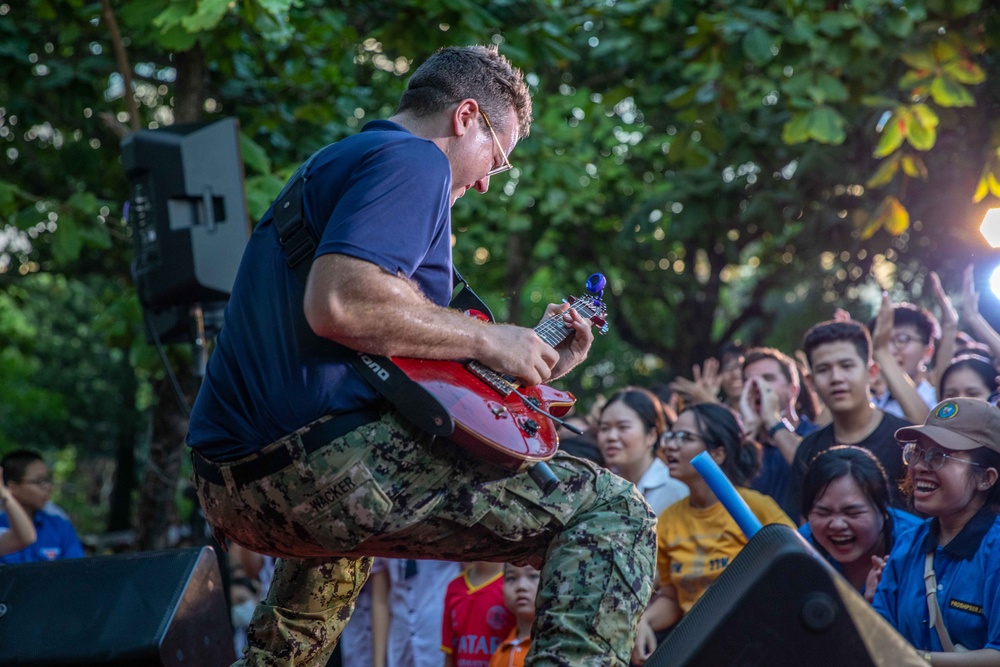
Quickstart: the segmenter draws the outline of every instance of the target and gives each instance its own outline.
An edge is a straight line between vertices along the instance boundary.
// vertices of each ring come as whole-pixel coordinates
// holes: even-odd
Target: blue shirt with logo
[[[941,651],[942,647],[934,627],[930,624],[924,584],[925,555],[934,551],[934,570],[938,585],[937,597],[945,626],[953,643],[971,650],[986,648],[1000,650],[1000,518],[991,508],[983,507],[966,525],[955,538],[943,547],[938,546],[938,524],[936,519],[927,520],[908,533],[900,536],[893,549],[874,598],[873,607],[918,650]]]
[[[269,210],[255,229],[246,248],[225,313],[224,323],[191,415],[188,444],[210,460],[225,461],[241,458],[326,414],[369,409],[377,399],[374,391],[350,365],[348,349],[312,333],[303,313],[304,285],[287,265]],[[449,160],[433,142],[417,137],[391,121],[368,122],[362,132],[322,149],[310,166],[303,197],[305,218],[319,244],[314,256],[335,253],[362,259],[414,282],[430,301],[447,307],[452,291],[450,205],[451,173]]]
[[[84,557],[84,550],[76,532],[70,522],[59,516],[40,510],[35,513],[33,520],[37,535],[37,540],[26,548],[0,557],[0,564],[6,565]],[[0,531],[10,528],[8,515],[4,512],[0,517]]]

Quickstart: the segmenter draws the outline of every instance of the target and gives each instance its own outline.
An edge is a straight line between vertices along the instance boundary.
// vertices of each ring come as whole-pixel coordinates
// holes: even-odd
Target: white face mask
[[[253,615],[257,603],[252,600],[248,600],[234,606],[231,611],[232,624],[236,628],[247,628]]]

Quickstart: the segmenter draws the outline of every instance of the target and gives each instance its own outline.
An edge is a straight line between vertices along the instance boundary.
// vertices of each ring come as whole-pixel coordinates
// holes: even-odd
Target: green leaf
[[[940,121],[939,117],[931,107],[923,103],[911,105],[910,109],[912,112],[915,120],[930,128],[936,128]]]
[[[973,203],[980,203],[989,193],[990,188],[988,176],[989,172],[984,172],[979,179],[973,198]]]
[[[861,237],[863,241],[869,238],[879,229],[884,228],[890,235],[897,236],[909,229],[909,213],[896,197],[889,195],[882,202],[877,209],[873,217],[862,232]]]
[[[841,81],[823,71],[816,76],[816,85],[823,91],[826,101],[831,102],[839,102],[846,101],[849,96],[848,90]]]
[[[915,155],[907,155],[902,157],[901,164],[902,168],[905,174],[913,178],[919,178],[925,181],[928,177],[928,171],[926,165],[920,157]]]
[[[79,257],[83,241],[78,224],[67,217],[62,217],[59,222],[58,227],[52,235],[52,250],[54,259],[60,263],[66,263],[74,261]]]
[[[254,170],[263,174],[269,174],[271,170],[269,157],[264,149],[245,134],[240,132],[240,145],[241,153],[244,165]]]
[[[910,121],[907,126],[906,141],[914,148],[921,151],[928,151],[935,145],[936,139],[936,115],[933,123],[925,122],[926,119],[915,113],[910,116]]]
[[[153,26],[159,28],[164,32],[169,29],[179,27],[183,19],[188,16],[197,9],[197,5],[196,0],[177,0],[169,3],[166,9],[159,13],[153,20]]]
[[[965,59],[957,59],[946,63],[943,67],[944,73],[959,83],[972,85],[982,83],[986,78],[985,72],[981,67],[969,60]]]
[[[795,113],[789,121],[783,126],[782,139],[785,143],[790,145],[801,143],[808,141],[810,134],[810,118],[808,113]]]
[[[944,76],[936,76],[930,86],[930,92],[932,97],[936,103],[943,107],[963,107],[974,106],[974,100],[971,94],[966,88],[952,79]]]
[[[882,162],[874,174],[870,177],[866,183],[866,188],[876,188],[881,187],[889,183],[899,170],[900,164],[899,156],[897,155]]]
[[[231,0],[199,0],[196,12],[190,16],[184,17],[181,21],[181,25],[188,31],[193,33],[209,31],[216,27],[226,13]]]
[[[267,175],[255,176],[246,179],[246,194],[249,217],[256,223],[264,215],[271,204],[277,197],[284,185],[283,181],[268,173]]]
[[[995,172],[991,171],[986,174],[987,180],[991,194],[996,197],[1000,197],[1000,180],[997,176]]]
[[[910,222],[910,217],[907,210],[898,199],[892,196],[888,196],[883,205],[886,209],[885,218],[883,225],[887,232],[893,236],[898,236],[903,233],[909,228]]]
[[[809,136],[820,143],[829,144],[839,144],[843,142],[846,136],[843,127],[845,122],[843,117],[834,109],[830,107],[819,107],[809,113]]]
[[[917,51],[904,53],[900,55],[901,60],[912,69],[917,70],[931,70],[937,67],[937,62],[932,53],[929,49],[922,51]]]
[[[789,43],[796,44],[802,44],[810,42],[814,39],[816,35],[811,24],[803,16],[796,16],[784,33],[786,39]]]
[[[773,41],[770,35],[760,27],[753,27],[743,36],[742,45],[743,52],[750,61],[756,65],[761,66],[770,62],[773,57],[772,50]]]
[[[881,158],[890,154],[899,148],[902,144],[906,135],[909,114],[905,109],[901,108],[893,112],[883,128],[877,145],[872,155],[877,158]]]
[[[187,31],[178,24],[162,31],[157,39],[157,44],[169,51],[175,51],[180,52],[189,50],[194,46],[197,41],[197,36]]]
[[[15,197],[20,189],[14,184],[7,181],[0,180],[0,215],[4,216],[9,215],[14,211],[15,203]]]
[[[861,98],[861,103],[865,106],[876,108],[896,108],[901,104],[898,100],[880,95],[866,95]]]
[[[910,90],[927,86],[933,81],[934,75],[932,70],[909,70],[899,79],[898,88],[901,90]]]

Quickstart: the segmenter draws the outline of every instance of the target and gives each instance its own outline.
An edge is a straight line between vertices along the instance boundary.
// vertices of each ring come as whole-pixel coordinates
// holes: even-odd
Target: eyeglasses
[[[918,449],[918,444],[914,442],[904,444],[902,456],[904,462],[907,466],[911,466],[915,465],[917,461],[922,460],[929,471],[936,471],[941,469],[947,459],[981,467],[979,463],[947,455],[943,450],[937,447],[931,447],[924,450]]]
[[[904,333],[893,334],[889,339],[889,342],[897,348],[903,348],[910,344],[911,342],[918,341],[923,345],[927,344],[922,338]]]
[[[668,431],[663,433],[662,438],[664,442],[678,440],[679,444],[687,444],[699,441],[704,442],[704,438],[699,435],[685,431]]]
[[[38,486],[49,486],[53,485],[53,479],[50,477],[43,477],[45,478],[32,479],[30,480],[26,479],[19,482],[22,484],[28,484]]]
[[[480,112],[492,137],[496,147],[500,152],[503,159],[503,164],[490,170],[487,174],[487,176],[491,176],[511,170],[512,166],[487,116],[481,108]]]

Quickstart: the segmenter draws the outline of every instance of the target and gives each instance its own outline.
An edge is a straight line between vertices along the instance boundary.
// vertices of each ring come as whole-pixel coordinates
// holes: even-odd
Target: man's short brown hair
[[[464,99],[475,99],[489,118],[497,132],[506,131],[508,110],[513,109],[518,116],[518,139],[528,136],[532,119],[532,104],[529,92],[521,71],[511,65],[508,59],[499,53],[496,46],[478,46],[442,48],[415,70],[400,101],[397,113],[407,111],[419,117],[439,112]]]
[[[743,363],[743,371],[745,376],[746,368],[752,364],[765,359],[772,359],[778,364],[786,380],[789,384],[797,387],[801,385],[797,366],[793,359],[776,348],[764,347],[753,348],[746,352]]]

